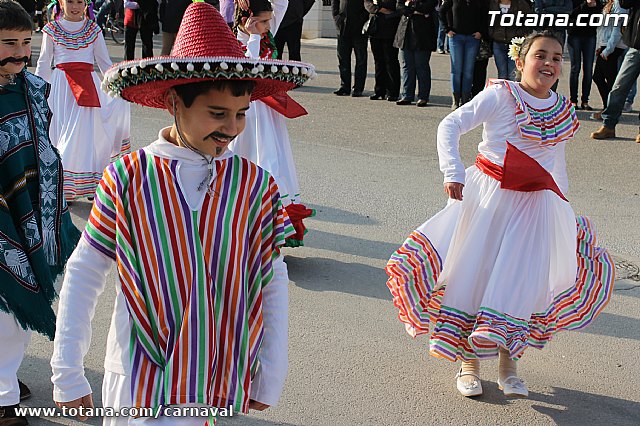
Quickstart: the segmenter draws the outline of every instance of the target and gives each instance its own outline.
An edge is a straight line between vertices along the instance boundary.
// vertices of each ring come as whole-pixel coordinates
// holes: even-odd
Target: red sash
[[[286,117],[291,119],[306,115],[308,114],[304,107],[291,98],[287,93],[279,93],[271,96],[261,98],[260,100],[273,109]]]
[[[64,72],[72,92],[79,106],[88,107],[99,107],[101,106],[97,91],[92,77],[92,73],[94,68],[92,64],[80,62],[60,63],[56,67]]]
[[[504,160],[504,166],[502,167],[493,163],[481,154],[476,157],[476,166],[484,173],[500,182],[501,188],[506,189],[525,192],[544,190],[551,190],[564,200],[568,201],[562,193],[556,183],[551,174],[544,169],[538,162],[507,142],[507,149]]]

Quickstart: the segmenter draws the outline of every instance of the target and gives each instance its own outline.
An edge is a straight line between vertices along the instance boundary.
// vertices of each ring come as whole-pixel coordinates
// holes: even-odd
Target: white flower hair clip
[[[514,61],[519,57],[523,44],[525,40],[525,37],[515,37],[513,38],[512,38],[509,46],[508,53],[509,58],[513,60]]]

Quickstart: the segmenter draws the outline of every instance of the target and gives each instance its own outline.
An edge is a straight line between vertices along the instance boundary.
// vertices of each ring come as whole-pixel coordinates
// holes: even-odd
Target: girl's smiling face
[[[549,91],[561,75],[562,64],[563,60],[562,53],[562,46],[556,39],[549,37],[538,37],[533,41],[528,50],[524,59],[520,58],[516,58],[516,67],[521,72],[522,76],[520,84],[523,89],[534,96],[541,98],[547,98]]]
[[[83,20],[85,17],[85,10],[87,6],[84,0],[60,0],[60,3],[65,19],[76,22]]]

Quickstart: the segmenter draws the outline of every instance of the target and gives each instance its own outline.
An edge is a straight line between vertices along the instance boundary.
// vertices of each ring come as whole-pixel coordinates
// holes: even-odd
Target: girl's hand
[[[480,32],[476,32],[471,35],[473,35],[475,39],[480,40],[482,38],[482,34]]]
[[[94,408],[94,402],[93,404],[92,393],[79,398],[72,401],[64,402],[55,401],[56,406],[60,408],[64,407],[71,408],[75,408],[84,407],[85,409]],[[80,421],[84,421],[88,419],[88,416],[81,416],[81,412],[79,411],[77,416]]]
[[[450,198],[455,200],[462,201],[463,197],[462,198],[462,193],[464,185],[460,183],[454,182],[448,182],[444,184],[444,191],[448,196]]]
[[[244,25],[245,31],[249,34],[259,34],[261,33],[257,30],[256,25],[258,21],[254,18],[252,17],[248,17]]]
[[[447,34],[447,36],[451,38],[452,37],[456,34],[454,31],[449,31]]]

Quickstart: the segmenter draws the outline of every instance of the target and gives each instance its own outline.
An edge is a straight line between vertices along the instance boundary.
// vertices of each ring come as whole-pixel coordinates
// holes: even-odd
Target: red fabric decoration
[[[314,210],[306,208],[303,204],[290,204],[284,207],[296,232],[295,236],[289,237],[301,241],[303,240],[306,228],[303,223],[303,219],[307,218],[314,215]]]
[[[101,106],[98,94],[93,80],[92,73],[94,69],[93,64],[79,62],[60,63],[56,67],[64,72],[72,92],[79,106],[88,107],[95,107],[99,108]]]
[[[476,164],[481,171],[501,182],[501,188],[506,189],[525,192],[529,192],[543,190],[551,190],[564,200],[568,201],[557,185],[551,174],[536,161],[514,146],[507,142],[507,150],[504,159],[504,168],[496,165],[480,154],[476,157]]]
[[[286,93],[279,93],[274,95],[262,98],[260,100],[279,113],[290,119],[296,118],[302,116],[309,114],[304,107],[298,103]]]

